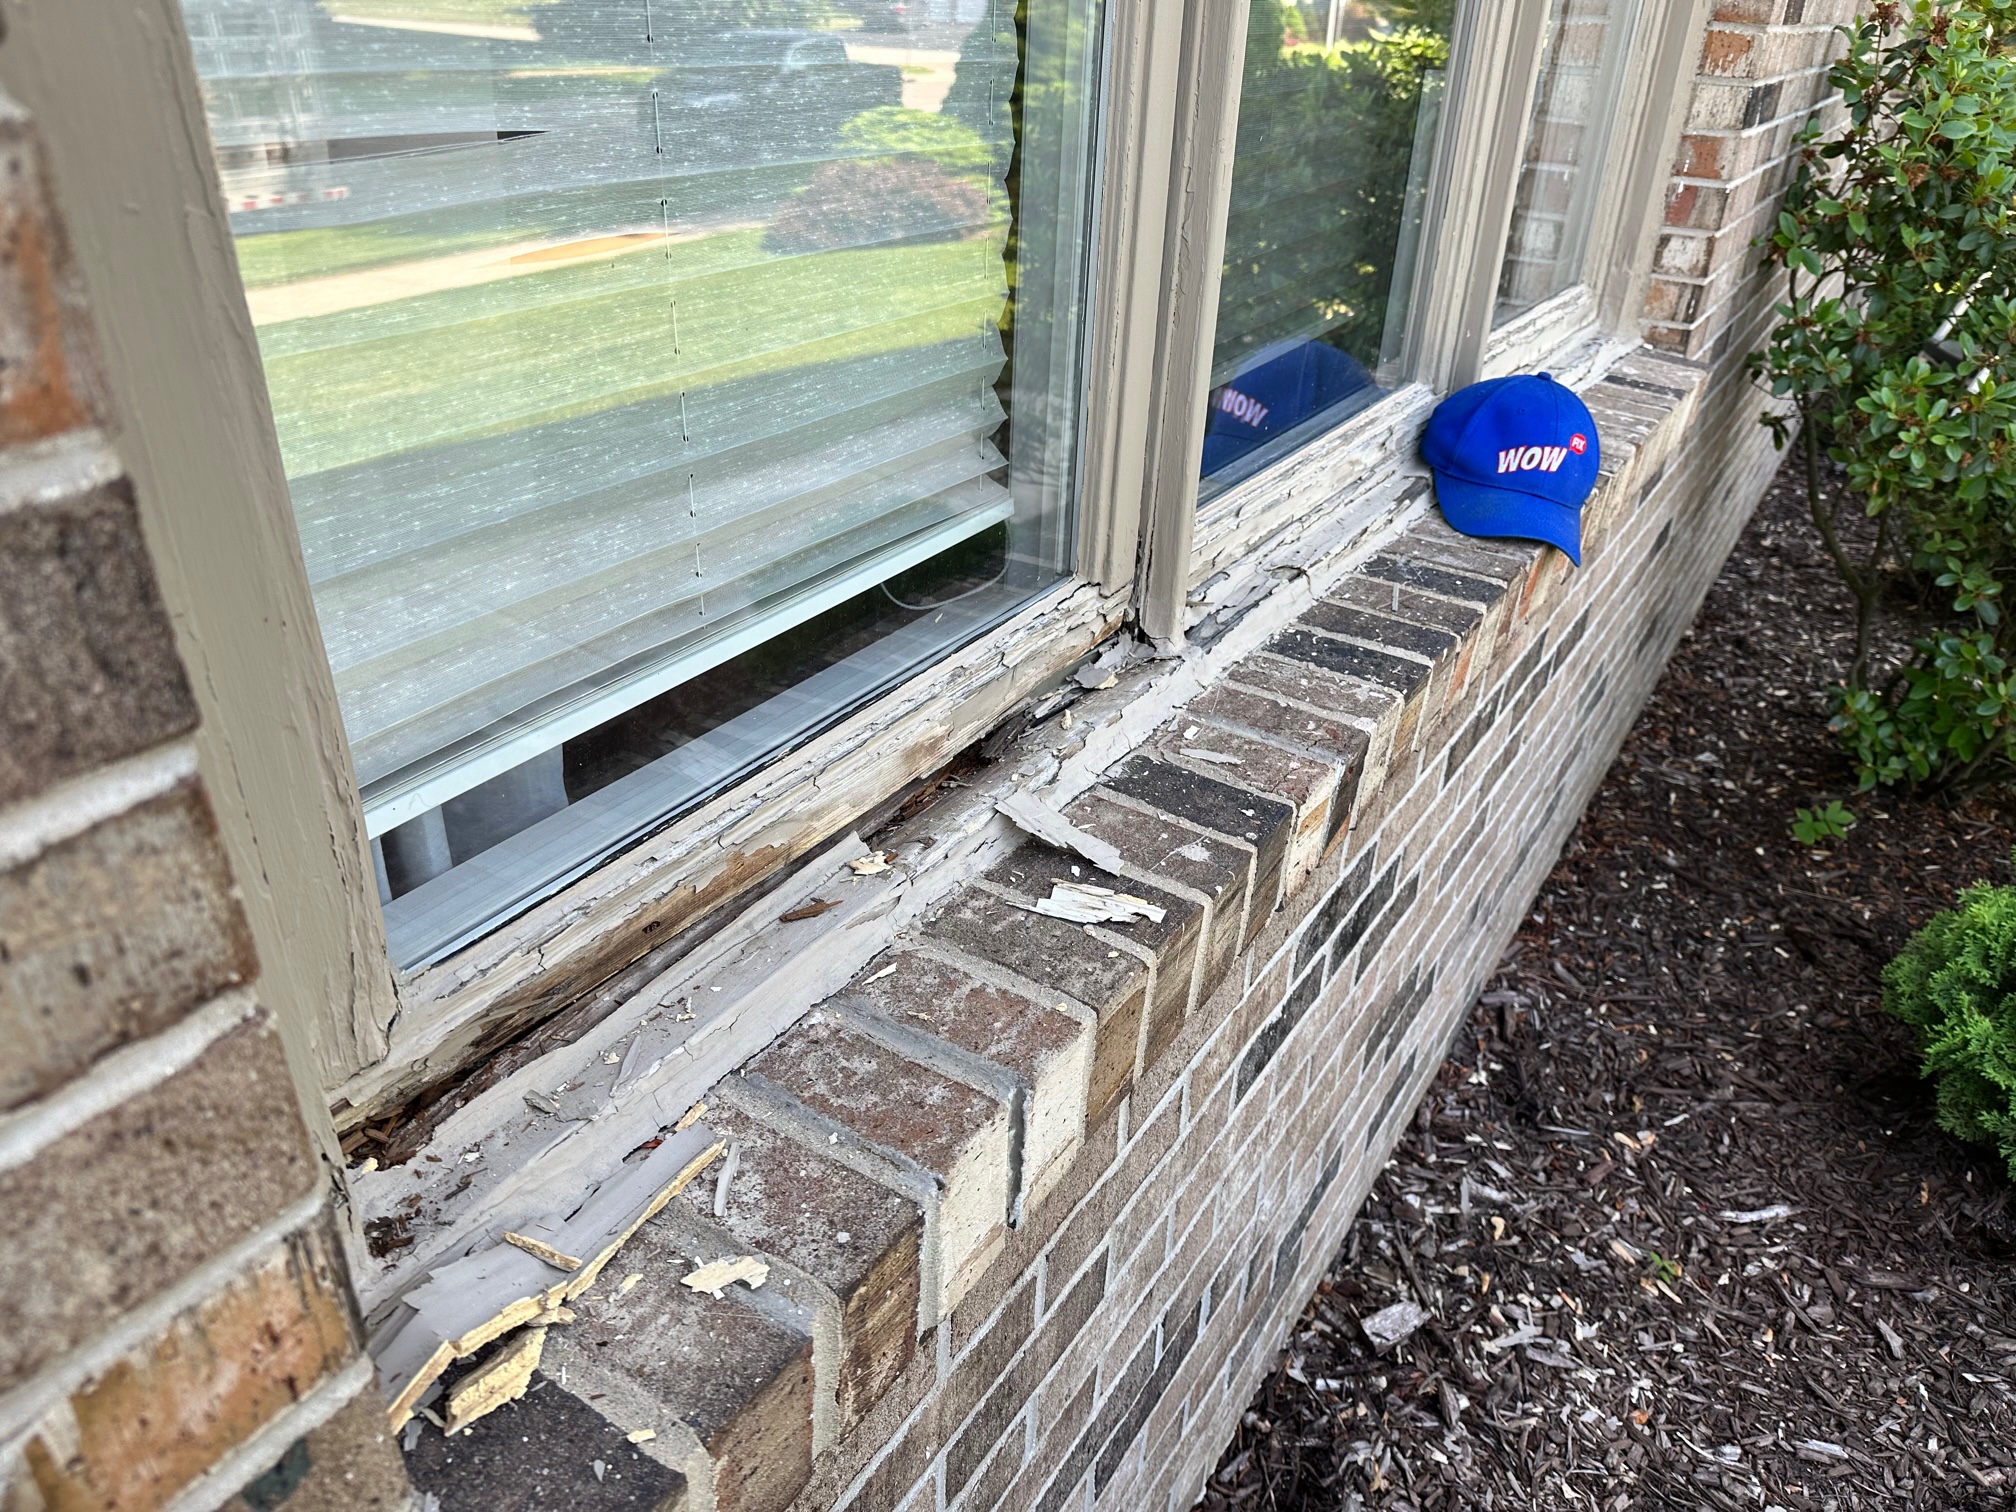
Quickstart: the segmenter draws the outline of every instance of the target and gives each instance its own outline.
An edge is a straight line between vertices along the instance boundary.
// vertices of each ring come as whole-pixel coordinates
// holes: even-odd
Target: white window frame
[[[38,116],[105,340],[120,450],[136,478],[144,525],[204,715],[199,756],[263,958],[262,990],[286,1027],[297,1073],[330,1095],[339,1129],[391,1109],[646,958],[663,959],[698,933],[683,930],[877,810],[1026,704],[1132,617],[1151,638],[1180,642],[1197,585],[1253,561],[1255,543],[1292,525],[1361,514],[1411,452],[1435,395],[1539,349],[1628,334],[1647,271],[1649,241],[1708,0],[1645,0],[1633,120],[1608,163],[1589,281],[1493,335],[1488,326],[1511,207],[1512,175],[1491,182],[1486,163],[1519,161],[1547,0],[1465,0],[1464,24],[1478,40],[1453,69],[1415,319],[1416,372],[1400,392],[1196,510],[1197,472],[1247,10],[1244,0],[1109,0],[1074,573],[1000,626],[472,945],[411,974],[391,968],[354,774],[302,558],[178,0],[71,0],[13,10],[0,82]]]

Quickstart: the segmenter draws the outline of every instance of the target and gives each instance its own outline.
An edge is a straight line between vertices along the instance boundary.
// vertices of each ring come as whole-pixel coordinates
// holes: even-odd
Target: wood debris
[[[1166,917],[1166,910],[1137,896],[1088,884],[1059,881],[1053,884],[1051,895],[1036,902],[1033,912],[1081,924],[1108,922],[1127,923],[1143,919],[1159,923]]]
[[[633,1445],[646,1443],[656,1439],[657,1435],[655,1430],[647,1427],[635,1430],[626,1435],[627,1441]]]
[[[1243,766],[1243,759],[1223,753],[1197,747],[1184,746],[1179,748],[1179,754],[1186,758],[1213,764],[1232,766]]]
[[[400,1429],[450,1364],[526,1325],[547,1326],[572,1318],[565,1304],[584,1294],[632,1235],[725,1150],[725,1144],[700,1123],[666,1138],[643,1162],[618,1166],[564,1222],[522,1223],[513,1232],[570,1259],[583,1252],[590,1257],[556,1280],[547,1262],[516,1243],[500,1242],[437,1268],[402,1297],[397,1315],[373,1335],[369,1348],[388,1396],[388,1427]]]
[[[504,1241],[555,1268],[570,1273],[579,1269],[582,1263],[579,1258],[565,1253],[535,1238],[511,1231],[501,1234]]]
[[[711,1262],[682,1277],[682,1284],[695,1291],[706,1292],[719,1299],[727,1287],[738,1281],[744,1281],[751,1290],[760,1288],[768,1278],[770,1266],[750,1254]]]
[[[891,864],[889,853],[879,851],[872,852],[847,862],[849,870],[856,876],[870,876],[882,874],[890,870]]]
[[[1026,791],[1018,791],[996,803],[996,810],[1029,835],[1057,848],[1068,850],[1110,874],[1124,874],[1126,863],[1115,846],[1071,824],[1060,812]]]
[[[494,1354],[492,1358],[458,1382],[449,1395],[444,1431],[451,1436],[505,1404],[522,1398],[541,1359],[547,1330],[542,1327],[526,1328]]]
[[[779,915],[779,922],[788,923],[806,920],[817,917],[839,906],[838,900],[814,898]]]
[[[1360,1325],[1368,1340],[1377,1348],[1389,1348],[1412,1335],[1427,1321],[1427,1312],[1410,1299],[1393,1303],[1360,1320]]]

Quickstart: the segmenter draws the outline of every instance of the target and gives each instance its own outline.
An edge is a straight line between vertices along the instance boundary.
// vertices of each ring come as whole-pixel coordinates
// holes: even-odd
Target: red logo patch
[[[1568,448],[1578,456],[1584,454],[1587,448],[1587,439],[1579,433],[1572,436]]]

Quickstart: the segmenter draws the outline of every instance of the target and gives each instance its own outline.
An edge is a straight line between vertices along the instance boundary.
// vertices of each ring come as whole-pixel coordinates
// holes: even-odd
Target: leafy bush
[[[994,150],[973,128],[950,116],[897,106],[883,106],[854,115],[840,130],[838,141],[841,151],[858,156],[907,156],[931,162],[947,174],[957,177],[993,178],[997,170]]]
[[[1962,1139],[1996,1146],[2016,1178],[2016,888],[1980,883],[1963,893],[1956,909],[1938,915],[1916,934],[1884,972],[1884,1009],[1917,1030],[1926,1075],[1938,1078],[1937,1103],[1939,1125]]]
[[[1255,6],[1249,23],[1213,368],[1222,375],[1276,341],[1318,332],[1371,367],[1379,363],[1396,260],[1408,207],[1409,174],[1425,83],[1449,62],[1448,36],[1409,26],[1331,48],[1287,41],[1297,25],[1287,8],[1265,0]]]
[[[1750,361],[1774,394],[1789,400],[1803,435],[1808,503],[1816,530],[1857,605],[1856,648],[1833,720],[1865,787],[1902,783],[1959,789],[2016,772],[2016,621],[2002,611],[2005,585],[2016,582],[2016,230],[2016,56],[2003,41],[2016,27],[2016,0],[1881,3],[1849,32],[1850,50],[1832,72],[1846,107],[1846,125],[1826,133],[1817,119],[1801,140],[1801,164],[1768,242],[1767,262],[1783,272],[1786,293],[1769,346]],[[1873,664],[1876,608],[1895,582],[1896,563],[1954,617],[1888,667]],[[1852,547],[1841,529],[1851,508],[1876,520],[1873,543]],[[1829,486],[1822,452],[1843,470],[1845,487]],[[1784,445],[1789,417],[1767,416]]]
[[[1804,845],[1815,846],[1844,838],[1857,821],[1856,816],[1836,799],[1814,809],[1796,808],[1792,827],[1797,840]]]

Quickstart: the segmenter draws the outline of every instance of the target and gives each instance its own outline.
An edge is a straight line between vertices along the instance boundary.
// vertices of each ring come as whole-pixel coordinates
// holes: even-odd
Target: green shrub
[[[906,156],[928,161],[952,177],[992,178],[997,171],[994,150],[975,130],[951,116],[896,106],[885,106],[862,112],[846,122],[839,132],[839,147],[846,153],[862,156]]]
[[[1938,915],[1916,934],[1884,972],[1883,1007],[1917,1031],[1925,1074],[1937,1078],[1937,1110],[1940,1126],[1961,1139],[1996,1146],[2016,1178],[2016,888],[1982,883],[1965,890],[1956,908]]]
[[[2007,778],[2016,768],[2016,621],[2001,609],[2006,586],[2016,583],[2016,112],[2016,0],[1918,0],[1879,4],[1849,31],[1850,48],[1831,75],[1846,105],[1846,124],[1823,133],[1818,117],[1801,139],[1800,168],[1767,242],[1767,261],[1783,273],[1785,295],[1768,349],[1752,356],[1752,368],[1790,407],[1804,433],[1808,506],[1821,539],[1857,605],[1857,641],[1833,720],[1865,788],[1898,783],[1955,789]],[[1899,562],[1950,617],[1890,665],[1878,666],[1873,637],[1876,610],[1895,578]],[[1876,520],[1872,542],[1851,546],[1841,527],[1854,511]],[[1842,468],[1846,487],[1828,486],[1821,453]],[[1765,419],[1786,442],[1790,417],[1776,412]]]

